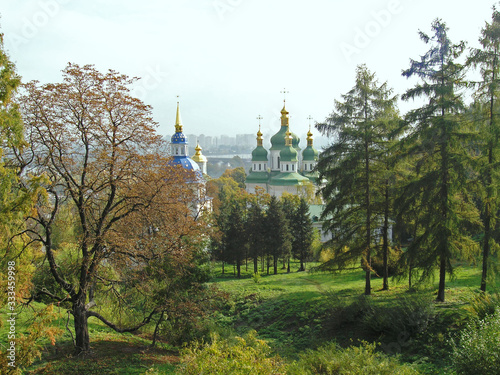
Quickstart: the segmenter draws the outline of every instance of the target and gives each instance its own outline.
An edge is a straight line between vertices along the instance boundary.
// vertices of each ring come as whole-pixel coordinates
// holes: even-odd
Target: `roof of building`
[[[303,159],[305,161],[314,161],[318,160],[318,156],[319,154],[317,150],[312,146],[307,146],[302,153]]]
[[[248,183],[263,183],[264,185],[268,182],[269,178],[269,173],[267,172],[261,172],[253,171],[247,175],[246,178],[245,182]]]
[[[268,161],[268,151],[262,146],[257,146],[252,152],[252,160],[253,162],[260,161]]]
[[[296,172],[287,172],[283,173],[279,173],[268,181],[269,185],[278,186],[284,186],[301,185],[309,181],[309,179]]]

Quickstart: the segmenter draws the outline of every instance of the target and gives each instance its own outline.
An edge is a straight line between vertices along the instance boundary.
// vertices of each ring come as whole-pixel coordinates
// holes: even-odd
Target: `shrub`
[[[256,284],[260,282],[260,280],[261,276],[259,272],[255,272],[254,274],[253,272],[252,278],[253,280]]]
[[[342,349],[336,343],[331,343],[316,350],[309,350],[300,355],[299,360],[290,365],[288,374],[295,375],[323,374],[327,375],[332,374],[370,374],[389,375],[398,374],[402,375],[409,374],[418,374],[419,372],[411,366],[399,363],[397,359],[384,354],[375,352],[376,347],[376,343],[370,344],[365,342],[359,347],[350,347],[346,349]]]
[[[190,375],[209,374],[238,374],[261,375],[284,374],[286,369],[285,364],[280,357],[271,355],[271,349],[264,341],[257,338],[255,331],[251,331],[245,338],[240,337],[236,337],[233,343],[227,340],[220,340],[216,334],[212,334],[212,343],[198,347],[192,347],[184,350],[182,354],[181,363],[178,373]]]
[[[415,337],[425,331],[435,316],[435,311],[431,296],[416,295],[410,297],[408,296],[400,297],[389,306],[385,307],[376,307],[372,305],[370,309],[365,315],[363,319],[364,324],[375,333],[384,334],[392,338],[396,338],[403,333],[407,336]]]
[[[481,292],[468,300],[469,305],[466,309],[471,312],[479,319],[483,319],[487,316],[495,313],[495,311],[499,310],[500,304],[500,292],[493,295],[487,293]]]
[[[500,310],[493,314],[481,320],[470,322],[458,337],[458,343],[452,342],[453,348],[453,361],[456,371],[460,374],[469,374],[496,375],[500,374]]]
[[[346,325],[355,324],[361,321],[365,315],[371,308],[370,297],[368,297],[363,295],[354,300],[345,297],[341,297],[336,294],[328,292],[325,293],[327,300],[327,310],[324,325],[326,333],[333,333]]]

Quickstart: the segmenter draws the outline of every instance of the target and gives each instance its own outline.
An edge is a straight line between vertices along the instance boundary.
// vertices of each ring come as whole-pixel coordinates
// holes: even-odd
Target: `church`
[[[246,178],[246,190],[250,193],[254,193],[257,186],[264,188],[266,192],[279,198],[285,191],[292,194],[301,194],[307,187],[317,183],[318,175],[314,170],[318,160],[318,152],[313,145],[313,136],[310,129],[307,135],[307,145],[303,152],[299,145],[300,140],[295,134],[290,131],[289,120],[289,112],[285,109],[285,102],[281,113],[281,126],[278,132],[270,138],[271,146],[269,151],[263,147],[263,135],[259,127],[257,134],[257,146],[252,152],[252,166],[250,171]]]
[[[172,136],[170,142],[170,153],[173,158],[169,163],[171,165],[176,165],[181,166],[186,170],[194,172],[194,180],[190,182],[191,185],[196,192],[196,198],[192,206],[193,215],[196,215],[204,209],[211,210],[211,199],[206,196],[205,176],[207,171],[207,159],[201,152],[202,150],[198,143],[195,149],[195,154],[192,158],[188,154],[188,138],[184,135],[182,122],[180,114],[179,102],[177,102],[177,108],[175,126],[175,132]]]
[[[313,136],[310,128],[307,134],[307,144],[304,150],[301,149],[299,137],[290,131],[289,114],[284,103],[281,113],[281,126],[278,132],[270,138],[271,148],[267,151],[263,145],[263,135],[259,127],[257,134],[257,146],[252,152],[251,169],[246,177],[245,183],[247,192],[255,194],[255,189],[258,185],[268,193],[279,198],[285,192],[298,195],[311,188],[315,191],[318,177],[318,173],[314,171],[318,158],[318,152],[313,145]],[[170,146],[173,159],[171,163],[175,165],[180,165],[186,169],[194,171],[199,181],[204,181],[203,175],[207,175],[207,159],[202,153],[201,147],[197,144],[193,157],[188,156],[188,139],[183,133],[183,127],[180,113],[179,102],[177,108],[175,126],[175,132],[171,138]]]

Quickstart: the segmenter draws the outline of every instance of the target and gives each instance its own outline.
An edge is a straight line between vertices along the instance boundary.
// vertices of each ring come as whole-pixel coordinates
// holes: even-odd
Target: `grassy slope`
[[[242,334],[253,328],[281,355],[292,358],[299,352],[307,348],[313,348],[330,339],[335,339],[342,343],[349,344],[351,338],[363,337],[367,332],[355,332],[356,328],[349,327],[345,330],[336,332],[335,337],[324,333],[328,331],[325,319],[329,306],[327,302],[332,297],[353,301],[364,292],[364,275],[362,271],[349,271],[336,275],[324,273],[296,272],[297,266],[292,264],[292,272],[288,274],[281,270],[278,275],[262,275],[258,283],[254,282],[250,272],[243,273],[242,279],[234,279],[231,274],[222,275],[218,274],[214,282],[222,289],[230,292],[233,297],[231,306],[219,318],[219,324],[227,327],[226,332]],[[67,331],[54,347],[49,346],[42,359],[32,367],[28,373],[89,374],[142,374],[152,367],[164,374],[173,373],[178,359],[167,344],[151,351],[147,348],[149,341],[139,335],[117,334],[92,319],[89,326],[93,353],[85,358],[75,358],[70,355],[72,351],[70,338]],[[438,309],[450,309],[463,305],[464,298],[478,288],[480,277],[480,270],[472,267],[457,268],[456,278],[447,281],[446,304],[436,304]],[[407,293],[406,281],[397,282],[391,281],[391,290],[381,291],[382,279],[373,279],[373,295],[369,298],[373,303],[390,306],[393,301]],[[431,294],[437,289],[437,281],[424,287],[424,293]],[[66,322],[62,316],[55,324],[64,330]],[[5,326],[0,329],[0,336],[4,337]]]

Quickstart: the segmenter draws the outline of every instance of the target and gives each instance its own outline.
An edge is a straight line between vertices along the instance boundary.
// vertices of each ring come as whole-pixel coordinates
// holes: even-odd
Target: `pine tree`
[[[299,271],[305,271],[305,261],[310,252],[314,238],[314,229],[312,224],[312,220],[309,214],[309,206],[304,198],[301,198],[299,204],[294,213],[293,224],[293,234],[292,255],[300,261],[300,266]]]
[[[488,271],[488,266],[491,250],[498,247],[493,235],[496,224],[496,214],[499,208],[497,192],[499,181],[498,169],[500,125],[497,114],[499,104],[497,98],[500,93],[499,87],[500,83],[500,13],[493,6],[492,22],[486,24],[482,31],[480,39],[482,49],[472,49],[467,63],[474,67],[479,67],[482,78],[481,82],[476,82],[476,107],[481,109],[481,115],[479,122],[481,133],[481,168],[479,172],[484,190],[482,203],[484,229],[482,269],[482,273],[480,289],[486,291]]]
[[[249,209],[248,216],[246,231],[248,242],[249,250],[249,254],[253,261],[253,272],[258,274],[258,260],[259,256],[263,256],[263,250],[265,246],[265,239],[264,235],[265,231],[265,219],[263,210],[257,202],[252,202]]]
[[[273,270],[274,274],[278,274],[277,267],[279,258],[290,252],[291,246],[291,235],[289,229],[289,223],[285,216],[281,203],[274,195],[270,200],[265,219],[266,237],[266,246],[265,250],[266,255],[272,257],[273,263]]]
[[[431,47],[419,61],[411,60],[410,68],[402,72],[404,77],[419,77],[423,81],[407,91],[402,98],[408,100],[423,97],[428,99],[426,104],[408,113],[406,118],[409,134],[404,141],[408,153],[414,157],[418,172],[414,180],[410,181],[405,188],[403,199],[409,207],[413,201],[420,200],[423,210],[419,221],[423,226],[406,253],[414,260],[418,259],[418,263],[422,270],[421,279],[427,279],[432,275],[437,264],[439,268],[439,287],[437,297],[438,301],[445,301],[445,282],[446,272],[453,273],[451,261],[452,257],[470,250],[475,244],[463,231],[466,222],[475,216],[474,208],[464,188],[466,182],[468,157],[465,145],[469,139],[468,134],[462,130],[459,114],[463,109],[462,96],[456,91],[463,86],[463,67],[456,61],[466,47],[463,42],[454,46],[449,39],[445,23],[438,19],[432,23],[433,36],[420,32],[420,38]]]
[[[244,235],[245,231],[246,220],[245,209],[237,201],[233,201],[230,209],[225,236],[225,242],[229,256],[232,261],[236,266],[237,272],[237,278],[241,278],[241,267],[242,263],[245,258],[247,242],[246,236]]]
[[[332,260],[322,265],[321,269],[340,270],[351,264],[358,262],[361,256],[366,270],[365,295],[371,294],[371,258],[375,239],[373,234],[379,224],[380,198],[376,194],[383,172],[383,163],[380,163],[381,157],[386,151],[385,145],[389,136],[389,124],[395,116],[395,98],[386,83],[380,84],[365,65],[357,66],[355,86],[346,94],[342,96],[343,102],[335,101],[335,110],[325,123],[315,125],[323,134],[335,136],[334,141],[321,155],[318,165],[320,179],[326,179],[326,185],[320,189],[326,204],[322,217],[324,228],[333,234],[333,238],[330,242],[335,248],[335,255]]]

